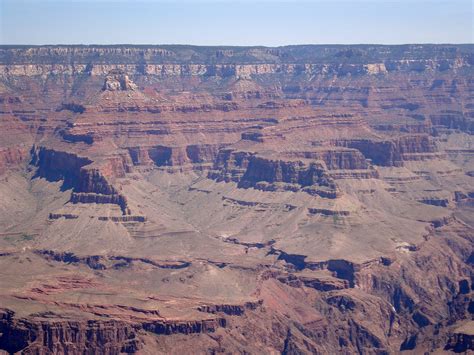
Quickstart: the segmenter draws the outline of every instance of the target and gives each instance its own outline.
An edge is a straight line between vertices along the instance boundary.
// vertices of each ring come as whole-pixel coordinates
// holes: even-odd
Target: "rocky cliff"
[[[350,74],[354,75],[367,74],[374,75],[397,71],[417,72],[430,71],[442,71],[470,67],[473,63],[472,46],[440,46],[434,45],[418,46],[414,45],[398,46],[372,46],[368,45],[355,48],[348,46],[315,46],[283,47],[277,49],[259,48],[233,48],[229,50],[218,48],[183,46],[157,46],[153,47],[135,46],[57,46],[37,47],[3,46],[0,50],[1,73],[17,75],[41,75],[45,73],[68,74],[82,74],[103,75],[116,68],[132,74],[167,75],[245,76],[256,74],[270,74],[280,72],[286,74]]]
[[[75,154],[42,147],[38,149],[34,148],[31,164],[37,167],[36,174],[37,177],[42,177],[50,181],[62,181],[62,189],[71,189],[74,191],[71,195],[70,202],[75,203],[109,203],[119,205],[124,214],[130,214],[125,197],[119,194],[115,187],[109,181],[109,180],[125,176],[125,171],[130,171],[123,161],[120,157],[116,158],[107,159],[99,168],[91,166],[93,161]]]
[[[312,162],[309,160],[283,160],[276,158],[268,157],[264,157],[247,152],[243,152],[228,150],[222,150],[216,160],[214,170],[210,172],[209,176],[220,181],[233,181],[238,182],[238,186],[244,188],[253,187],[259,189],[273,191],[280,189],[294,191],[309,187],[306,191],[311,192],[317,191],[322,196],[335,198],[336,194],[336,186],[333,180],[329,175],[324,166],[316,161]]]
[[[95,352],[100,348],[100,352],[113,354],[126,353],[133,353],[141,348],[141,343],[137,336],[137,330],[132,325],[116,321],[96,321],[92,320],[80,322],[60,320],[52,321],[48,318],[33,322],[23,319],[16,319],[14,312],[3,309],[1,317],[2,322],[0,326],[2,335],[0,339],[1,348],[10,353],[20,352],[27,354],[69,353],[76,354],[87,352]]]
[[[382,141],[374,140],[364,140],[336,141],[334,145],[353,148],[359,150],[366,158],[371,160],[375,165],[390,166],[402,166],[404,161],[415,160],[432,159],[438,157],[432,153],[436,153],[437,149],[429,135],[404,135],[391,140]]]

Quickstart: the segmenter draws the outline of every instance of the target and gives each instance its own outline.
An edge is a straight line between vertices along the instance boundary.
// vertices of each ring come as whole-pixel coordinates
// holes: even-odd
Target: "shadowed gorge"
[[[44,354],[125,353],[164,354],[203,353],[376,354],[474,351],[474,135],[474,45],[334,45],[266,47],[114,46],[0,46],[0,349],[9,353]]]

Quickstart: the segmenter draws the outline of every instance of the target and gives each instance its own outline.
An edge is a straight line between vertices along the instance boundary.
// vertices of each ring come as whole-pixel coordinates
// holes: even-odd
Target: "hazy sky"
[[[0,44],[108,44],[112,43],[145,44],[254,45],[266,45],[273,46],[289,44],[360,43],[473,43],[473,0],[296,0],[292,1],[256,0],[144,0],[140,1],[126,0],[0,0]]]

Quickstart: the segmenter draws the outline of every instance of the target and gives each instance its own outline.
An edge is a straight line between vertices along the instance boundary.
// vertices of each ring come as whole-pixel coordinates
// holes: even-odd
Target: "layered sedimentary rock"
[[[419,160],[435,158],[437,156],[433,154],[438,151],[432,139],[429,135],[424,134],[418,135],[404,135],[388,140],[360,140],[336,141],[335,145],[353,148],[359,150],[367,158],[377,165],[388,166],[401,166],[405,160]]]
[[[362,46],[294,46],[275,48],[164,46],[86,46],[0,47],[0,301],[0,351],[28,353],[285,353],[386,353],[472,350],[473,282],[473,145],[474,93],[472,45],[430,45]]]
[[[428,46],[421,47],[411,46],[388,47],[382,51],[381,47],[366,45],[355,49],[342,46],[302,46],[296,49],[290,47],[277,49],[255,48],[234,48],[223,56],[220,50],[195,47],[175,46],[158,46],[153,48],[118,46],[113,47],[93,46],[78,46],[74,47],[58,46],[23,48],[2,48],[1,56],[3,73],[34,75],[53,72],[73,74],[88,73],[95,75],[106,74],[113,68],[119,68],[134,74],[167,75],[205,75],[212,76],[266,74],[281,72],[286,74],[301,73],[323,73],[343,75],[348,74],[364,74],[375,75],[395,71],[443,71],[462,68],[473,64],[469,46],[446,47]],[[195,57],[194,61],[202,64],[189,64],[189,57]],[[207,64],[213,58],[218,64]],[[363,62],[364,57],[371,57],[369,62]],[[433,59],[433,51],[439,58]]]
[[[36,175],[52,181],[63,181],[63,189],[73,189],[70,201],[73,203],[107,203],[119,205],[124,214],[130,214],[125,197],[119,193],[109,180],[125,176],[125,171],[129,171],[128,165],[124,165],[124,161],[119,157],[108,158],[99,168],[90,166],[92,164],[92,160],[77,155],[72,153],[41,147],[33,150],[32,164],[37,166]]]
[[[105,79],[103,90],[116,91],[136,90],[137,88],[136,84],[131,81],[127,75],[123,72],[119,70],[113,70],[108,73]]]
[[[5,173],[8,169],[21,164],[27,160],[29,156],[29,149],[25,145],[21,147],[14,147],[4,148],[0,150],[0,174]]]
[[[252,153],[227,149],[222,151],[216,160],[214,170],[208,175],[220,181],[233,181],[238,182],[238,186],[245,188],[253,187],[259,189],[270,191],[280,189],[293,191],[305,188],[307,192],[334,198],[336,195],[336,185],[321,163],[313,162],[306,160],[285,160],[276,158],[260,156]]]
[[[3,309],[0,327],[2,331],[0,342],[3,349],[11,353],[21,352],[30,354],[41,353],[77,353],[94,351],[99,348],[108,353],[133,353],[141,348],[141,343],[137,336],[137,329],[131,325],[123,322],[113,321],[76,321],[58,320],[52,321],[48,319],[51,315],[45,315],[43,319],[32,321],[21,319],[16,319],[14,313]]]

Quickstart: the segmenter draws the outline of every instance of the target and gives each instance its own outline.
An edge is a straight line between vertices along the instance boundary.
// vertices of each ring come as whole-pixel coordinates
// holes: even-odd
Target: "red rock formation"
[[[135,352],[141,348],[141,343],[137,336],[137,328],[129,324],[115,320],[105,321],[96,321],[92,320],[82,321],[61,320],[47,319],[53,315],[46,314],[44,318],[33,321],[22,319],[17,319],[12,311],[2,309],[0,321],[1,334],[0,339],[0,347],[11,353],[21,352],[27,354],[66,353],[80,353],[92,351],[99,348],[108,353]]]
[[[122,90],[124,91],[129,90],[136,90],[137,86],[129,78],[123,71],[117,70],[112,70],[107,75],[105,80],[103,90],[115,91]]]
[[[223,313],[227,315],[233,315],[242,316],[246,310],[254,310],[262,305],[263,301],[257,301],[255,302],[247,302],[242,305],[238,305],[220,304],[208,305],[198,306],[198,310],[202,312],[215,314],[216,313]]]
[[[324,161],[324,162],[328,170],[350,170],[357,169],[362,170],[367,169],[369,165],[366,159],[359,150],[353,149],[332,149],[330,147],[326,148],[304,151],[283,152],[283,154],[291,158],[300,158]]]
[[[114,204],[118,205],[121,209],[124,215],[128,215],[131,213],[128,207],[126,199],[124,196],[115,193],[109,194],[85,193],[78,193],[72,192],[70,202],[75,203],[86,203],[109,204]]]
[[[340,146],[344,146],[356,149],[362,152],[366,158],[370,159],[375,165],[390,166],[401,166],[405,160],[418,160],[434,158],[437,155],[433,155],[437,150],[429,135],[403,135],[392,140],[385,141],[371,140],[360,140],[336,141],[335,145]]]
[[[181,334],[206,333],[211,333],[216,331],[220,327],[225,327],[226,323],[225,319],[221,318],[211,319],[199,321],[190,321],[186,322],[178,321],[158,321],[151,323],[147,323],[143,324],[143,328],[147,331],[160,335]]]
[[[32,161],[37,167],[37,176],[53,181],[63,180],[63,188],[67,189],[72,188],[74,192],[71,194],[71,203],[109,203],[119,205],[124,214],[130,214],[126,198],[122,195],[118,193],[116,189],[108,180],[125,176],[125,172],[130,170],[129,166],[124,161],[123,157],[113,157],[108,159],[98,168],[91,166],[92,161],[86,158],[80,157],[74,154],[42,147],[34,150],[34,155]]]
[[[80,157],[72,153],[64,152],[41,147],[33,150],[33,154],[32,163],[38,167],[37,175],[53,181],[64,180],[64,184],[67,186],[73,186],[78,187],[80,183],[81,168],[92,163],[88,158]]]
[[[329,176],[323,166],[315,162],[311,162],[299,160],[283,160],[263,157],[247,152],[241,152],[228,149],[222,150],[217,158],[214,170],[210,172],[209,176],[220,181],[234,181],[238,182],[239,187],[247,188],[252,187],[270,191],[278,188],[278,183],[285,183],[279,188],[288,189],[300,189],[306,187],[318,187],[315,191],[321,191],[321,195],[332,196],[335,192],[335,184]]]
[[[18,147],[0,148],[0,175],[6,172],[7,170],[19,165],[26,161],[29,157],[29,151],[28,147],[22,146]]]

